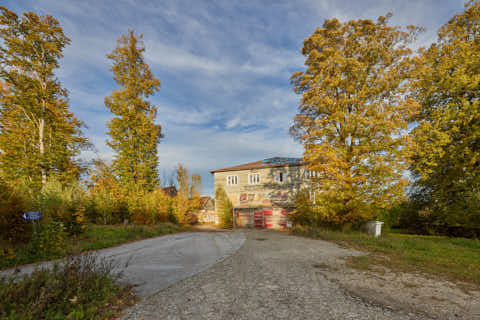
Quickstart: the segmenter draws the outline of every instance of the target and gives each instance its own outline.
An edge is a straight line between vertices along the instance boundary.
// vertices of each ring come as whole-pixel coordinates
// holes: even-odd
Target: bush
[[[294,225],[298,225],[314,227],[326,227],[336,229],[357,229],[361,227],[363,223],[374,218],[374,213],[379,211],[363,203],[353,202],[347,205],[343,204],[339,204],[339,199],[330,197],[332,195],[326,195],[320,192],[315,193],[316,202],[314,204],[311,199],[311,191],[307,189],[299,191],[295,196],[294,203],[294,210],[290,213],[289,218]],[[345,210],[346,207],[351,207],[351,210]]]
[[[452,237],[480,238],[480,223],[474,217],[463,214],[464,212],[459,208],[457,212],[451,214],[447,211],[440,208],[434,208],[428,205],[428,201],[420,201],[414,197],[409,201],[403,203],[396,207],[384,212],[383,219],[390,224],[391,228],[405,230],[410,233],[425,235],[440,235]],[[454,208],[454,201],[452,201],[452,208]],[[459,216],[464,218],[466,220],[461,220]],[[474,209],[475,205],[470,207]]]
[[[22,213],[26,211],[27,207],[27,204],[21,192],[11,188],[2,181],[0,181],[0,237],[12,243],[23,242],[27,242],[30,238],[31,233],[29,223],[22,218]]]
[[[48,219],[42,223],[36,235],[34,235],[29,245],[29,250],[32,255],[39,257],[44,257],[55,256],[62,253],[64,249],[65,232],[65,228],[63,223],[49,219]]]
[[[318,222],[316,216],[317,215],[314,210],[313,204],[310,200],[310,196],[307,190],[303,190],[295,195],[295,208],[291,211],[289,215],[289,219],[293,225],[301,225],[305,226],[312,225],[316,225]]]
[[[63,224],[66,232],[72,235],[82,233],[86,227],[86,220],[85,215],[87,199],[85,192],[80,185],[74,184],[65,186],[59,181],[52,178],[47,183],[42,189],[36,200],[36,206],[41,212],[44,217],[50,218]]]
[[[216,191],[215,195],[216,207],[218,207],[220,211],[220,225],[224,228],[233,228],[233,212],[232,214],[233,207],[232,202],[229,200],[227,195],[223,188],[218,188]]]
[[[32,274],[21,277],[13,276],[0,278],[0,319],[105,319],[111,316],[107,306],[118,304],[120,297],[125,301],[129,291],[125,286],[120,286],[117,281],[121,277],[121,273],[114,271],[114,262],[99,258],[91,253],[75,257],[69,257],[64,264],[56,264],[52,270],[46,269],[36,269]]]
[[[87,208],[87,215],[90,221],[94,223],[111,224],[120,223],[129,218],[129,212],[126,197],[121,193],[115,190],[104,188],[95,188],[94,190],[90,190],[89,197],[89,205]]]
[[[169,216],[174,210],[174,205],[175,201],[164,193],[160,188],[147,193],[139,192],[141,193],[132,193],[129,198],[129,209],[133,214],[135,223],[140,224],[150,224],[150,225],[169,221]]]

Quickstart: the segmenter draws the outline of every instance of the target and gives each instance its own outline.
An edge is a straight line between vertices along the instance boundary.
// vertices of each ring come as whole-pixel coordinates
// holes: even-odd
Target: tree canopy
[[[426,204],[423,213],[430,216],[432,222],[449,225],[472,225],[480,226],[480,57],[480,1],[471,1],[466,4],[465,12],[456,15],[439,29],[438,40],[426,49],[422,49],[416,60],[416,73],[411,85],[413,97],[421,104],[420,112],[414,119],[417,125],[413,132],[414,139],[412,171],[417,180],[415,193],[416,199]]]
[[[0,80],[0,103],[1,107],[0,116],[0,169],[9,181],[25,180],[32,187],[39,188],[46,183],[48,176],[54,175],[63,180],[78,180],[82,168],[76,157],[80,152],[81,148],[87,146],[87,139],[83,137],[81,130],[82,124],[69,109],[67,92],[56,77],[54,72],[59,66],[59,61],[63,56],[62,51],[71,41],[64,33],[57,20],[50,15],[38,16],[34,13],[26,13],[21,17],[4,7],[0,7]]]
[[[158,162],[157,147],[162,136],[161,125],[156,124],[157,108],[149,103],[146,99],[160,89],[160,82],[152,73],[149,67],[145,62],[143,56],[145,49],[141,42],[142,35],[137,37],[132,29],[127,35],[123,35],[118,39],[116,48],[107,56],[113,63],[111,70],[115,81],[120,87],[105,98],[105,105],[115,116],[107,125],[110,138],[107,143],[116,153],[113,165],[114,172],[118,177],[121,184],[128,188],[137,188],[145,190],[151,190],[158,185],[158,175],[157,168]]]
[[[412,66],[409,56],[412,50],[407,46],[421,29],[411,26],[406,30],[388,25],[390,15],[378,18],[376,22],[367,19],[353,20],[343,23],[336,19],[329,19],[309,37],[304,42],[302,53],[306,58],[305,63],[306,71],[293,73],[292,80],[296,93],[303,94],[290,133],[304,145],[304,156],[311,169],[320,173],[315,180],[317,188],[317,207],[325,221],[332,223],[354,222],[370,218],[376,209],[389,206],[403,197],[406,180],[401,177],[408,163],[408,156],[406,152],[408,118],[416,109],[416,103],[405,95],[405,83],[411,73]]]

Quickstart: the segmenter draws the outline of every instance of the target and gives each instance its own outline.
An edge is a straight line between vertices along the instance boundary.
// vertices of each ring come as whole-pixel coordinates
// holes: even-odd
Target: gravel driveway
[[[400,310],[395,311],[387,307],[376,306],[348,294],[334,281],[328,280],[324,274],[325,266],[332,263],[342,257],[361,254],[355,251],[343,249],[332,243],[291,236],[281,232],[255,231],[245,231],[246,241],[240,250],[207,270],[174,284],[157,294],[145,299],[126,312],[124,319],[303,319],[426,319],[420,315]]]

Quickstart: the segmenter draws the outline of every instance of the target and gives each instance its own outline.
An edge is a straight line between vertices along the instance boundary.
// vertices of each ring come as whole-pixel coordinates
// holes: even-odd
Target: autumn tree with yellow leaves
[[[427,221],[436,225],[480,227],[480,13],[480,1],[469,1],[463,13],[456,15],[439,29],[438,40],[426,49],[422,49],[416,60],[416,72],[411,87],[414,98],[419,101],[421,108],[415,120],[417,125],[412,133],[414,137],[412,171],[416,179],[415,199],[424,205],[421,211]]]
[[[294,73],[291,79],[296,93],[303,94],[290,133],[304,145],[304,157],[310,169],[319,172],[318,178],[314,178],[316,187],[316,214],[322,222],[332,224],[354,223],[372,218],[377,210],[388,207],[404,197],[404,191],[407,181],[401,177],[408,164],[408,155],[406,151],[408,118],[416,111],[416,103],[404,94],[405,84],[411,73],[412,66],[409,56],[411,52],[408,45],[421,29],[411,26],[406,30],[388,25],[390,14],[375,21],[367,19],[353,20],[342,23],[336,19],[329,19],[309,37],[304,42],[302,53],[305,57],[306,71]]]
[[[49,15],[39,16],[33,12],[25,13],[20,16],[4,7],[0,7],[0,166],[0,170],[10,183],[24,181],[31,187],[38,190],[47,183],[47,179],[52,175],[63,181],[77,181],[83,168],[76,159],[82,148],[87,146],[87,139],[83,137],[81,130],[82,124],[69,109],[67,92],[55,76],[55,71],[59,66],[59,59],[63,57],[62,51],[70,42],[56,19]]]
[[[200,210],[200,200],[201,176],[197,174],[193,174],[190,176],[187,169],[182,164],[178,164],[176,170],[178,189],[174,211],[177,221],[178,222],[184,224],[192,222],[193,214]]]
[[[113,63],[111,70],[115,81],[120,87],[105,98],[105,105],[115,116],[107,125],[110,138],[107,143],[116,153],[113,165],[114,174],[118,177],[120,184],[129,189],[134,189],[138,191],[150,191],[158,185],[158,173],[157,168],[158,162],[157,147],[162,136],[161,125],[156,124],[157,108],[145,100],[159,90],[160,82],[153,74],[143,58],[144,47],[141,42],[142,36],[137,37],[132,29],[127,35],[123,35],[119,38],[117,47],[107,56]]]

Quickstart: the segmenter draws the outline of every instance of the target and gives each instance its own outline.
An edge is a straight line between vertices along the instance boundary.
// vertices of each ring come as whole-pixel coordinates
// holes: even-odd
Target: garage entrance
[[[287,227],[287,215],[290,209],[280,208],[237,208],[233,210],[235,210],[236,221],[236,226],[241,227],[261,229],[279,229]]]

